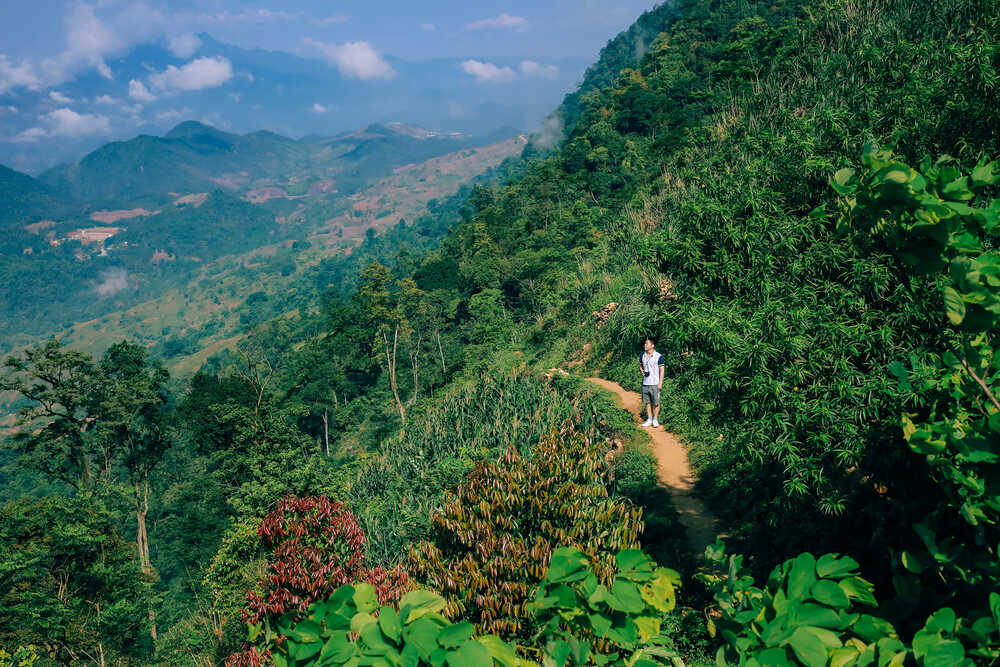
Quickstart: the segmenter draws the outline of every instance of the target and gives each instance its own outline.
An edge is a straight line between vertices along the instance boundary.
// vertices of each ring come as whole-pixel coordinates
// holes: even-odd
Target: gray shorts
[[[643,385],[641,394],[642,396],[642,402],[645,404],[649,403],[655,406],[660,406],[660,388],[656,385]]]

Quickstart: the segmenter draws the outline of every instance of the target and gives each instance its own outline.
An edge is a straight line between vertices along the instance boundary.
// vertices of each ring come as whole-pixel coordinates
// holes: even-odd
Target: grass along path
[[[714,543],[717,536],[715,519],[700,500],[693,495],[696,478],[689,465],[687,450],[676,436],[660,428],[647,429],[652,439],[652,449],[658,463],[657,470],[660,483],[670,494],[687,534],[689,544],[696,556],[703,554],[706,546]],[[622,408],[644,421],[645,417],[639,393],[626,390],[617,383],[600,378],[592,377],[588,381],[615,394]]]

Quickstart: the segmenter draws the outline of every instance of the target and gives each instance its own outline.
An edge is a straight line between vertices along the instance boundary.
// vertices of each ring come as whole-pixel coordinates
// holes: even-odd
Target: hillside
[[[479,152],[396,169],[377,192],[359,192],[304,244],[275,252],[282,263],[364,235],[356,249],[317,262],[273,293],[261,288],[247,296],[246,335],[218,342],[195,375],[173,386],[144,346],[116,345],[97,359],[52,343],[29,350],[0,385],[26,398],[7,469],[49,484],[43,498],[16,498],[1,510],[0,572],[19,573],[3,600],[0,639],[18,646],[40,640],[37,606],[64,628],[67,646],[102,650],[123,663],[261,665],[638,665],[971,666],[1000,661],[1000,490],[1000,264],[995,241],[1000,222],[999,6],[974,0],[932,5],[899,0],[683,1],[656,10],[603,51],[568,134],[547,152],[527,151],[487,180],[427,206],[428,215],[396,224],[395,196],[430,175],[453,176]],[[635,390],[641,381],[636,355],[649,341],[665,358],[660,419],[690,455],[699,481],[672,477],[675,494],[657,483],[656,449],[664,445],[586,377]],[[77,636],[95,600],[116,604],[126,622]],[[257,284],[244,256],[227,284],[240,291]],[[693,555],[685,522],[703,545],[712,529],[726,537]],[[658,25],[640,60],[611,72]],[[64,578],[81,584],[61,598],[55,563]],[[718,518],[716,523],[679,520],[678,511]],[[95,564],[119,563],[113,578]]]
[[[271,132],[255,132],[244,135],[230,134],[194,121],[185,121],[160,137],[143,135],[127,141],[110,143],[87,155],[77,163],[48,170],[39,177],[42,182],[81,199],[127,202],[171,192],[197,192],[219,188],[244,191],[267,186],[333,180],[338,190],[349,193],[398,166],[473,146],[483,145],[518,134],[516,129],[482,138],[441,136],[431,133],[417,134],[379,125],[329,140],[299,142]]]
[[[305,239],[338,216],[352,218],[341,222],[350,239],[370,228],[385,229],[392,211],[400,211],[391,223],[423,211],[419,192],[437,183],[443,194],[514,153],[516,130],[502,128],[485,137],[443,136],[411,126],[373,126],[337,137],[297,142],[265,131],[236,136],[199,123],[182,123],[162,138],[145,136],[104,146],[75,165],[47,173],[50,186],[15,172],[4,173],[11,198],[11,224],[0,249],[0,273],[5,279],[0,301],[6,319],[0,327],[0,344],[8,350],[35,338],[155,299],[201,274],[203,265],[224,256],[239,255],[260,247]],[[437,169],[425,175],[418,166],[439,156],[473,154],[477,149],[485,152],[476,159],[458,158],[459,165],[478,170],[438,179]],[[413,197],[389,185],[399,169],[415,169],[426,181],[414,184]],[[377,210],[362,214],[357,196],[365,192],[369,200],[391,197]],[[350,247],[342,229],[329,251],[335,253]],[[65,200],[54,194],[71,190],[88,199]],[[394,193],[370,194],[382,180]]]
[[[12,223],[33,223],[43,216],[58,217],[66,214],[74,204],[62,193],[27,175],[0,165],[0,226]]]

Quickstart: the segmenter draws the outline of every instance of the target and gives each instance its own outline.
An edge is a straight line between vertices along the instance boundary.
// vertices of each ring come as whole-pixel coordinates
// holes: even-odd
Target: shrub
[[[496,462],[478,463],[468,482],[439,510],[432,515],[433,539],[410,550],[410,570],[425,583],[442,592],[448,602],[445,612],[449,617],[470,620],[483,632],[525,636],[533,630],[527,607],[531,592],[540,581],[556,545],[575,545],[592,558],[599,578],[605,582],[611,577],[613,554],[621,549],[637,547],[642,525],[642,511],[627,501],[610,499],[605,483],[607,444],[566,428],[542,438],[530,456],[510,449]]]
[[[341,585],[354,581],[363,581],[371,584],[382,602],[396,602],[409,586],[409,576],[400,568],[386,570],[382,568],[369,569],[365,564],[364,553],[365,536],[352,513],[342,503],[322,497],[289,497],[278,502],[274,510],[265,517],[257,531],[263,546],[271,551],[267,572],[257,589],[247,593],[247,606],[242,612],[243,620],[255,627],[270,628],[273,620],[285,614],[301,617],[313,602],[327,598]],[[245,648],[243,652],[232,654],[226,663],[228,667],[260,664],[261,656],[252,648]]]
[[[676,653],[667,646],[669,640],[659,633],[660,617],[674,608],[677,573],[657,566],[639,550],[622,550],[615,557],[616,570],[609,587],[600,583],[585,556],[576,549],[560,548],[553,553],[551,565],[534,596],[531,608],[540,629],[529,645],[515,646],[494,635],[476,636],[470,622],[454,623],[440,613],[448,604],[440,595],[422,589],[405,594],[398,606],[379,607],[373,587],[365,584],[341,587],[326,601],[311,605],[308,617],[300,621],[290,616],[280,619],[277,629],[287,638],[280,642],[275,634],[251,628],[251,634],[262,646],[256,656],[269,655],[278,667],[322,665],[390,665],[470,667],[538,667],[538,662],[520,657],[526,654],[539,657],[544,665],[607,665],[613,667],[656,667],[663,664],[682,665]],[[607,650],[594,651],[597,645]]]

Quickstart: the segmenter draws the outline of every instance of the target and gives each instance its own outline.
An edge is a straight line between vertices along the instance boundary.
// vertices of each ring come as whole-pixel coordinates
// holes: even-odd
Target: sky
[[[256,47],[308,56],[315,51],[314,42],[341,44],[366,42],[377,52],[412,61],[446,57],[482,58],[513,55],[530,59],[565,57],[594,57],[606,42],[654,4],[649,0],[511,0],[501,3],[470,3],[457,1],[325,2],[318,0],[292,0],[261,4],[224,0],[180,0],[152,3],[142,0],[6,0],[0,3],[0,25],[6,26],[0,37],[0,82],[33,76],[54,84],[74,70],[95,66],[137,43],[162,38],[181,40],[193,33],[206,32],[221,41],[246,48]]]
[[[270,129],[288,134],[339,131],[378,117],[382,99],[393,119],[441,125],[476,125],[460,115],[485,104],[495,109],[478,121],[478,128],[493,123],[521,127],[540,120],[576,83],[586,63],[594,63],[602,46],[655,4],[650,0],[507,0],[501,3],[471,3],[447,0],[377,2],[304,0],[265,0],[251,3],[229,0],[0,0],[0,163],[33,172],[75,158],[109,140],[165,130],[181,119],[195,119],[235,131]],[[320,63],[345,82],[337,98],[321,95],[326,80],[312,72],[318,89],[303,91],[297,114],[289,112],[289,89],[283,82],[254,82],[253,59],[239,63],[205,49],[205,35],[225,45],[285,53]],[[437,106],[456,108],[446,119],[433,119],[434,100],[422,100],[431,110],[406,107],[407,101],[437,84],[443,89]],[[420,72],[442,72],[429,66],[437,59],[452,59],[445,76],[432,81],[420,80]],[[150,60],[149,46],[153,46],[168,59]],[[402,63],[428,63],[421,71]],[[268,54],[270,64],[281,61]],[[357,104],[346,110],[345,100]]]

